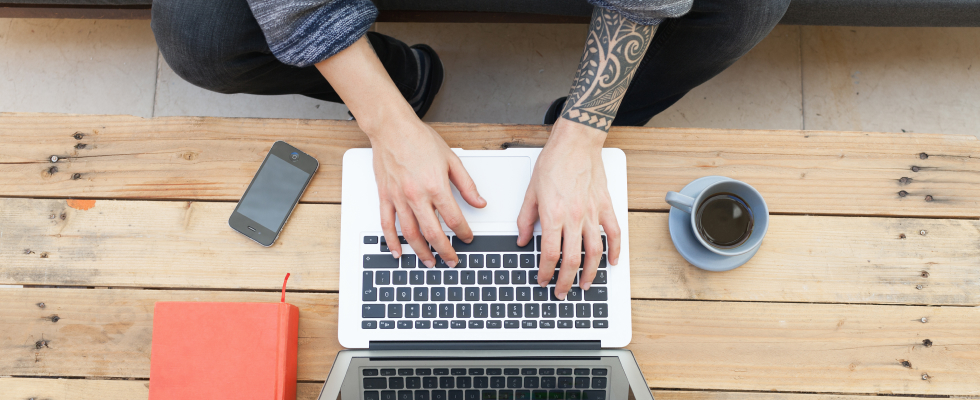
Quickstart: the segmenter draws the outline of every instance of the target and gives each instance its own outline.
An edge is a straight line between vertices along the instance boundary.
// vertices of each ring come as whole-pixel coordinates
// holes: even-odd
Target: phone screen
[[[292,165],[288,162],[274,155],[270,155],[268,159],[253,180],[251,186],[238,205],[238,212],[272,231],[279,231],[292,209],[298,196],[301,194],[310,178],[310,174]]]

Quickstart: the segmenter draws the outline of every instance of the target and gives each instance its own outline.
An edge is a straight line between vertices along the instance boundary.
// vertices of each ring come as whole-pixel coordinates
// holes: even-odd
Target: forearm
[[[366,37],[361,37],[355,43],[331,57],[315,65],[345,103],[355,117],[359,126],[374,143],[384,131],[395,131],[381,128],[419,119],[417,115],[398,90],[372,48]]]
[[[639,64],[644,56],[656,30],[656,26],[640,25],[625,18],[617,12],[596,7],[594,12],[581,62],[560,118],[594,129],[588,130],[604,139],[605,135],[612,123]]]

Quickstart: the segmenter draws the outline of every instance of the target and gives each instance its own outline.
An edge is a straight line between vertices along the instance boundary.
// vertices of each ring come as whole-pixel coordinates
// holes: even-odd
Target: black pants
[[[259,26],[245,0],[154,0],[152,7],[152,28],[162,55],[177,74],[193,84],[216,92],[267,95],[298,94],[326,101],[343,102],[315,67],[298,68],[281,63],[273,55]],[[782,17],[791,0],[695,0],[693,9],[683,17],[668,20],[661,24],[626,94],[614,123],[621,126],[641,126],[684,96],[687,92],[722,72],[762,40]],[[411,96],[417,84],[418,70],[411,51],[405,43],[384,35],[371,32],[366,35],[390,76],[405,97]]]

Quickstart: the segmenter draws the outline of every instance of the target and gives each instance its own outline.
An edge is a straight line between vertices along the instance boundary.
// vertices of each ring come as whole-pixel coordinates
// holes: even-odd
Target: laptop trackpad
[[[482,209],[473,208],[463,200],[457,189],[453,185],[453,192],[465,218],[468,223],[481,222],[505,222],[516,223],[531,176],[531,161],[529,157],[496,156],[491,157],[473,156],[462,156],[460,158],[469,175],[474,181],[480,194],[487,202],[487,206]]]

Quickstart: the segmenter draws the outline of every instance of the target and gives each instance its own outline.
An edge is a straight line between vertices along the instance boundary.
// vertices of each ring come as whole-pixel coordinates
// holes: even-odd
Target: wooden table
[[[633,350],[657,399],[754,399],[791,400],[865,399],[870,395],[961,397],[980,396],[980,154],[980,143],[972,136],[890,133],[627,128],[611,130],[606,146],[622,148],[628,156],[633,310]],[[276,302],[284,273],[291,272],[289,301],[300,307],[299,399],[314,399],[336,353],[341,154],[348,148],[369,146],[353,123],[332,121],[0,114],[0,283],[26,287],[0,289],[0,399],[136,399],[147,398],[153,303],[160,300]],[[760,253],[748,264],[731,272],[708,273],[688,265],[674,249],[668,235],[665,193],[704,175],[724,175],[751,183],[765,195],[774,217]],[[319,158],[322,166],[275,247],[262,248],[229,229],[225,221],[271,144],[281,138]],[[544,126],[453,124],[433,124],[451,146],[476,149],[543,145],[548,133]]]

